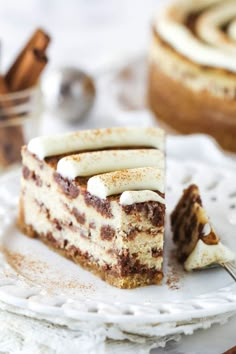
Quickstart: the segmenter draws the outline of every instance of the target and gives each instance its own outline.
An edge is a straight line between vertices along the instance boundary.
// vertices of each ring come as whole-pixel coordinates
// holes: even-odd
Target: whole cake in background
[[[236,151],[236,23],[236,0],[176,0],[168,5],[159,15],[153,27],[152,45],[150,49],[149,80],[148,94],[150,107],[160,120],[181,133],[189,133],[198,132],[212,135],[225,149]]]
[[[164,131],[157,128],[113,128],[75,132],[62,135],[37,137],[31,140],[22,150],[22,158],[23,166],[18,224],[21,230],[30,237],[38,238],[67,257],[91,271],[112,285],[122,288],[127,288],[160,283],[162,279],[163,247],[165,204],[165,182]]]

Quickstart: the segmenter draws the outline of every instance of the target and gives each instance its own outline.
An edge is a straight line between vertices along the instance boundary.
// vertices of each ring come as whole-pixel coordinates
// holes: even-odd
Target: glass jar
[[[8,169],[20,163],[21,159],[21,147],[25,144],[33,137],[38,135],[39,129],[40,116],[42,112],[42,97],[40,89],[38,86],[22,91],[0,95],[0,173],[4,172]]]

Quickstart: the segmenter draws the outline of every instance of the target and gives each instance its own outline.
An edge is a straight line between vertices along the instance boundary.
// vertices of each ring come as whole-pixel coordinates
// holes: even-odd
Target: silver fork
[[[230,274],[232,278],[236,281],[236,263],[234,262],[226,262],[218,265],[222,266],[229,274]]]
[[[214,268],[219,267],[219,266],[224,268],[236,282],[236,262],[234,261],[230,261],[232,262],[216,263],[212,263],[207,266],[197,269],[195,270],[202,270]]]

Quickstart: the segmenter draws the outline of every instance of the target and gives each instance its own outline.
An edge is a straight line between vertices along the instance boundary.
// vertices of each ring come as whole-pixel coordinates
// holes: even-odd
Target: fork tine
[[[232,262],[225,262],[227,263],[222,263],[222,265],[225,269],[231,276],[236,282],[236,264]]]

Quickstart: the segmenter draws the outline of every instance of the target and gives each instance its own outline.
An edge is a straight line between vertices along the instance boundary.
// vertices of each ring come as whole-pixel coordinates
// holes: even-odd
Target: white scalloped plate
[[[153,286],[129,290],[121,290],[110,286],[83,269],[53,252],[38,241],[27,238],[18,231],[15,225],[19,192],[19,179],[20,173],[15,171],[0,178],[0,222],[1,226],[0,235],[1,244],[0,263],[0,300],[1,306],[16,312],[39,318],[43,318],[55,323],[63,324],[73,327],[77,321],[116,323],[121,325],[162,324],[162,329],[168,324],[165,330],[167,334],[173,333],[173,329],[184,324],[190,324],[208,318],[213,320],[214,316],[232,315],[236,310],[236,286],[228,274],[222,269],[215,269],[186,274],[173,258],[173,247],[169,228],[167,224],[164,267],[165,277],[162,286]],[[203,164],[188,162],[178,162],[174,160],[168,160],[167,191],[167,222],[169,213],[173,208],[184,187],[193,182],[197,183],[200,187],[203,201],[218,232],[224,242],[236,251],[236,197],[235,170],[224,171],[219,168],[213,168]]]

